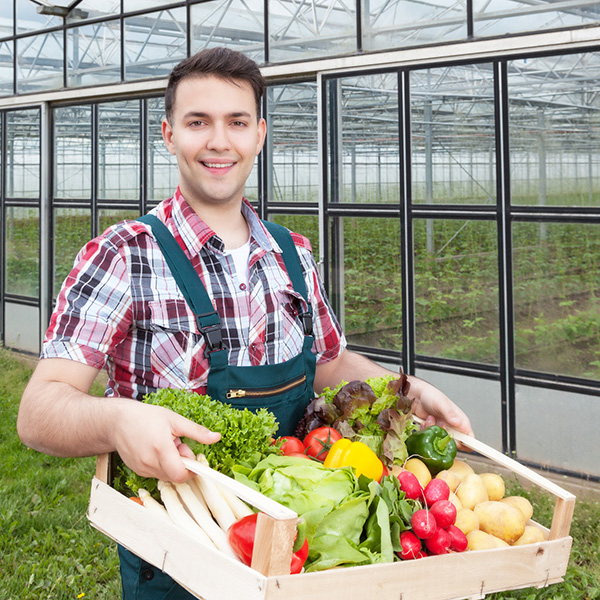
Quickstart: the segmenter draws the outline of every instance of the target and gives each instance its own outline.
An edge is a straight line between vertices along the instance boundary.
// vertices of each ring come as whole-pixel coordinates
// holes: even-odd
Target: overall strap
[[[207,353],[223,349],[220,318],[213,305],[199,276],[177,241],[165,225],[155,216],[150,213],[136,219],[151,226],[153,235],[160,248],[178,286],[188,304],[194,313],[198,327],[205,339],[207,346]]]
[[[286,269],[295,291],[301,294],[308,304],[308,311],[299,315],[304,328],[305,335],[313,335],[312,307],[308,300],[308,295],[306,285],[304,278],[298,253],[290,232],[284,227],[273,222],[262,220],[263,224],[275,239],[283,252],[283,258]]]

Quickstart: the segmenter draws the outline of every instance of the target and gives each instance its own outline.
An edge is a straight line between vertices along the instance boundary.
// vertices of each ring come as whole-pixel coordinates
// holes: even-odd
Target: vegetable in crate
[[[457,452],[457,448],[456,443],[450,434],[440,426],[434,425],[419,431],[413,432],[406,440],[406,447],[410,455],[418,456],[427,466],[433,475],[452,466]]]
[[[214,444],[206,445],[189,440],[185,440],[195,454],[202,453],[212,468],[230,475],[233,464],[247,463],[256,464],[263,456],[277,451],[270,444],[278,426],[274,415],[265,409],[260,409],[255,412],[246,409],[240,410],[207,396],[181,390],[162,389],[147,396],[144,401],[148,403],[166,407],[193,421],[221,434],[221,439]]]
[[[383,474],[383,465],[381,461],[373,451],[367,446],[360,441],[352,442],[349,439],[343,438],[334,443],[327,455],[324,462],[324,466],[331,468],[338,468],[346,466],[352,467],[357,477],[364,475],[379,482]]]
[[[244,564],[251,567],[257,523],[258,514],[253,514],[242,518],[231,525],[228,530],[227,535],[230,544],[236,554]],[[299,526],[293,551],[290,568],[290,574],[296,574],[300,573],[308,555],[309,549],[307,538]]]
[[[309,404],[295,434],[302,439],[312,430],[322,427],[333,427],[345,438],[364,443],[383,459],[385,465],[402,465],[408,456],[405,444],[406,439],[416,427],[411,418],[412,400],[407,397],[410,386],[405,373],[396,378],[392,375],[370,378],[365,381],[342,382],[334,390],[326,388],[321,396]]]
[[[418,505],[414,500],[406,500],[396,477],[384,477],[381,484],[365,477],[357,478],[350,467],[330,469],[317,461],[283,456],[268,456],[253,469],[240,466],[234,468],[235,478],[294,511],[306,521],[309,553],[305,566],[307,572],[318,571],[335,567],[392,562],[400,549],[400,533],[410,527],[410,517]]]
[[[239,410],[226,403],[211,399],[210,396],[174,389],[161,389],[145,397],[144,402],[167,408],[214,431],[221,433],[221,440],[211,445],[202,444],[186,438],[185,441],[195,454],[203,454],[212,468],[229,475],[234,464],[256,465],[264,456],[279,452],[278,448],[271,443],[278,426],[275,416],[264,408],[253,412],[247,409]],[[160,498],[156,480],[139,476],[122,463],[118,467],[118,479],[115,483],[115,487],[124,491],[131,490],[136,493],[140,487],[145,488],[156,498]]]

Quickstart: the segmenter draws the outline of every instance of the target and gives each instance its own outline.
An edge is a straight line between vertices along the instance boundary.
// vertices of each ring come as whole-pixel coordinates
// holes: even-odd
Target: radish
[[[468,540],[465,534],[458,527],[454,525],[449,525],[446,530],[450,537],[450,545],[449,549],[456,552],[462,552],[466,550],[468,546]]]
[[[411,527],[416,536],[423,540],[425,540],[433,536],[437,528],[437,524],[433,515],[427,509],[419,509],[414,512],[411,518]]]
[[[450,490],[449,485],[443,479],[432,479],[426,486],[424,490],[424,495],[427,506],[431,506],[438,500],[449,500]]]
[[[456,520],[457,512],[456,506],[449,500],[437,500],[430,508],[431,514],[435,517],[438,527],[442,528],[446,528],[449,526],[454,524]]]
[[[421,551],[421,540],[411,531],[402,531],[400,535],[400,543],[402,547],[402,551],[397,553],[400,558],[404,560],[415,559]]]
[[[406,498],[415,500],[420,499],[423,493],[423,490],[416,476],[410,471],[405,470],[398,473],[397,477],[400,483],[400,488],[405,492]]]
[[[425,546],[432,554],[439,555],[448,553],[451,542],[450,534],[444,529],[438,528],[431,537],[425,540]]]

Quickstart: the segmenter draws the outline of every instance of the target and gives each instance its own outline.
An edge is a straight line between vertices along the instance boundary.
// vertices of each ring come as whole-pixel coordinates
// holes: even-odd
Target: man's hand
[[[212,431],[163,407],[130,401],[122,402],[121,416],[113,437],[115,448],[124,462],[139,475],[147,477],[155,477],[166,481],[179,482],[185,481],[194,475],[184,467],[181,457],[194,458],[194,454],[188,446],[181,441],[181,435],[206,444],[212,444],[220,439],[220,434]]]
[[[409,396],[414,399],[412,410],[416,416],[424,419],[423,426],[438,425],[445,428],[450,427],[469,435],[474,435],[469,418],[463,411],[442,392],[429,383],[416,377],[407,376],[411,386]]]

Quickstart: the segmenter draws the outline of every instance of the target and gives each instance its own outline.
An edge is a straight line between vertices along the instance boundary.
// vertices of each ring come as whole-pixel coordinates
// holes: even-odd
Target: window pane
[[[302,60],[356,51],[356,3],[342,0],[331,0],[327,3],[306,2],[298,3],[281,0],[272,0],[269,4],[268,26],[269,30],[269,57],[271,62],[282,62],[296,60]]]
[[[39,198],[40,190],[40,122],[39,109],[6,112],[6,119],[6,162],[6,193],[8,197],[19,198]]]
[[[98,221],[99,219],[98,231],[102,232],[110,226],[126,219],[135,219],[139,217],[141,213],[137,210],[129,209],[103,208],[98,211]]]
[[[493,36],[530,31],[541,31],[555,28],[572,27],[597,23],[600,19],[600,2],[591,2],[587,0],[571,0],[557,3],[553,0],[540,0],[533,2],[522,0],[473,0],[474,20],[474,33],[478,36]]]
[[[511,194],[513,203],[520,205],[583,206],[600,206],[600,63],[600,55],[596,53],[552,56],[510,62],[508,86],[510,109]]]
[[[14,41],[7,41],[5,42],[0,42],[0,96],[6,96],[14,94],[14,83],[13,79],[14,71]]]
[[[402,350],[401,250],[400,219],[364,218],[351,218],[345,217],[332,219],[332,238],[330,244],[332,281],[330,286],[333,306],[344,328],[349,343],[378,348]],[[385,242],[378,244],[374,240]]]
[[[457,204],[495,204],[495,139],[493,74],[491,65],[484,64],[417,71],[411,73],[412,192],[414,203]]]
[[[419,219],[414,222],[414,245],[416,350],[418,354],[493,364],[497,364],[499,359],[497,230],[495,222],[477,221]]]
[[[39,14],[36,9],[37,5],[29,0],[17,0],[16,5],[16,12],[17,34],[25,33],[58,26],[62,25],[62,20],[60,16]],[[7,4],[10,0],[4,0],[3,4]]]
[[[91,133],[91,106],[72,106],[54,109],[54,163],[55,167],[54,182],[55,186],[54,195],[59,198],[76,198],[87,199],[91,197],[91,154],[92,148]]]
[[[259,63],[264,63],[264,0],[215,0],[191,6],[191,54],[208,47],[223,46],[242,52]]]
[[[317,262],[319,259],[319,227],[318,216],[314,215],[292,215],[270,214],[268,219],[286,227],[292,231],[303,235],[309,239],[312,247],[312,252]]]
[[[39,209],[32,207],[11,207],[6,207],[6,262],[5,281],[6,293],[38,298],[39,294]]]
[[[46,90],[63,88],[63,34],[61,30],[49,33],[33,36],[17,40],[17,93],[20,94]]]
[[[148,100],[147,106],[148,114],[148,195],[147,200],[162,200],[173,195],[178,183],[178,173],[176,159],[167,149],[162,138],[161,124],[165,115],[163,98],[153,98]]]
[[[329,123],[330,131],[339,132],[337,143],[341,143],[341,149],[332,148],[330,170],[329,194],[331,202],[372,203],[399,202],[399,161],[397,73],[346,78],[331,82],[328,89],[329,114],[335,114],[335,122]]]
[[[121,80],[120,64],[121,60],[120,49],[120,21],[114,20],[74,28],[67,30],[67,84],[71,87],[86,85],[99,85],[113,82],[117,82]]]
[[[67,17],[67,23],[79,22],[83,20],[101,18],[105,17],[108,18],[111,16],[119,14],[120,10],[120,0],[103,0],[102,2],[98,2],[98,0],[82,0],[69,14]]]
[[[0,38],[11,37],[14,32],[14,27],[13,2],[4,2],[0,7]]]
[[[515,223],[513,229],[513,247],[514,281],[513,286],[515,333],[515,365],[520,368],[565,375],[600,378],[600,302],[597,297],[600,284],[600,225],[573,223]]]
[[[69,208],[56,208],[54,212],[54,283],[53,296],[56,297],[64,280],[71,270],[76,256],[79,251],[91,238],[91,209]]]
[[[140,195],[140,104],[138,100],[110,103],[103,103],[99,105],[98,176],[98,197],[104,199],[139,199]]]
[[[465,1],[449,0],[435,0],[428,2],[409,0],[361,0],[363,15],[363,47],[368,50],[383,49],[451,41],[467,37],[467,22],[466,5]]]
[[[317,120],[317,89],[315,83],[303,83],[269,87],[267,92],[268,104],[268,137],[271,179],[268,197],[270,202],[317,202],[319,197],[318,141]]]
[[[175,8],[142,15],[129,17],[124,19],[125,39],[125,78],[128,80],[155,77],[166,77],[175,65],[186,57],[186,8]]]

